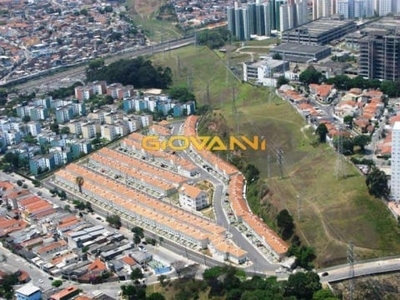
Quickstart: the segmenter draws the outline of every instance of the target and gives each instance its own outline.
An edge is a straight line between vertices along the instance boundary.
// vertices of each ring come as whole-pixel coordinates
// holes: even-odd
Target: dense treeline
[[[209,47],[211,49],[215,49],[223,46],[226,42],[230,41],[232,37],[230,31],[223,27],[222,27],[210,30],[203,30],[198,32],[197,35],[197,41],[196,39],[197,44],[201,45],[205,45]]]
[[[198,281],[187,279],[180,279],[177,288],[177,292],[172,299],[181,300],[188,300],[204,298],[205,295],[210,299],[243,300],[250,300],[254,299],[265,300],[293,300],[297,299],[308,300],[337,300],[334,294],[329,290],[322,289],[319,277],[316,273],[312,272],[303,273],[301,272],[290,275],[288,281],[278,281],[276,277],[263,278],[259,276],[254,276],[250,279],[246,279],[246,274],[241,270],[231,267],[214,267],[204,271],[203,276],[204,281]],[[166,299],[158,296],[159,300]],[[138,297],[135,299],[146,299]],[[199,296],[203,293],[203,297]]]
[[[153,66],[151,60],[146,60],[142,57],[138,57],[138,58],[126,60],[126,59],[118,61],[106,66],[101,59],[90,62],[86,70],[87,81],[89,82],[99,80],[104,80],[110,83],[120,83],[124,85],[132,85],[136,88],[154,88],[167,89],[172,83],[172,73],[169,67],[165,68]]]

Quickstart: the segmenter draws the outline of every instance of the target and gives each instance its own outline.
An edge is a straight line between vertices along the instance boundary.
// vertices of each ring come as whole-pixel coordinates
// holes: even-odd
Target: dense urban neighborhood
[[[223,300],[274,299],[396,299],[398,294],[400,201],[400,5],[394,0],[351,0],[159,1],[58,1],[0,1],[0,298],[21,300],[112,299],[162,300],[217,299]]]

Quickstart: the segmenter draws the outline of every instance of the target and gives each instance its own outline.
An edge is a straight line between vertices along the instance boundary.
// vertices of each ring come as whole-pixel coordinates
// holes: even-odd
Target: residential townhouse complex
[[[245,225],[263,244],[271,253],[276,259],[280,259],[284,257],[288,250],[288,244],[284,241],[257,216],[253,214],[248,206],[247,201],[245,197],[246,193],[246,182],[244,176],[240,173],[238,169],[209,151],[204,150],[197,152],[213,169],[221,173],[229,183],[228,192],[229,190],[229,199],[231,207],[238,221]],[[183,130],[184,136],[197,136],[196,127],[197,129],[198,116],[189,116],[185,121]],[[194,152],[198,151],[192,147],[191,147]]]
[[[2,1],[3,14],[0,19],[0,79],[4,76],[7,81],[23,77],[28,78],[38,74],[42,71],[61,66],[78,64],[88,60],[110,54],[127,48],[145,45],[145,38],[141,32],[136,29],[125,15],[126,7],[116,2],[110,2],[105,5],[99,1],[71,1],[58,3],[46,0],[44,1],[30,1],[26,3],[22,1]]]
[[[167,151],[145,151],[141,146],[143,135],[136,133],[132,133],[119,142],[114,149],[104,148],[91,155],[81,164],[71,164],[56,173],[53,180],[54,184],[72,193],[77,193],[77,187],[75,182],[76,176],[82,176],[85,182],[82,187],[82,197],[93,204],[109,211],[117,212],[123,220],[137,224],[157,234],[197,250],[209,248],[212,256],[218,259],[230,261],[237,264],[245,263],[247,256],[247,252],[234,245],[226,236],[226,229],[199,215],[188,212],[199,210],[209,205],[209,201],[207,193],[192,185],[192,177],[196,175],[198,168],[191,163]],[[170,133],[168,128],[160,125],[154,125],[149,127],[149,132],[160,134]],[[169,198],[172,193],[178,194],[181,208],[174,206]]]

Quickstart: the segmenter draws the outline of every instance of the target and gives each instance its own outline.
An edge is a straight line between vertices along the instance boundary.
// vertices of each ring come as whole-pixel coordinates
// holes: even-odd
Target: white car
[[[39,279],[39,283],[42,283],[45,282],[41,279]]]
[[[139,250],[145,253],[147,252],[147,250],[144,246],[140,245],[138,247]]]

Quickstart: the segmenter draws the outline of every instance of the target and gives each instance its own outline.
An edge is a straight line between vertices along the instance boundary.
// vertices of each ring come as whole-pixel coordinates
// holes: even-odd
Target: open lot
[[[265,88],[239,83],[225,67],[223,54],[214,52],[202,47],[186,47],[170,53],[156,56],[156,64],[171,66],[177,84],[189,84],[196,96],[199,104],[210,103],[215,109],[213,116],[220,113],[232,132],[252,136],[256,134],[266,137],[267,143],[267,151],[245,152],[246,160],[255,164],[260,170],[270,189],[268,196],[260,201],[264,210],[268,212],[272,219],[279,210],[287,207],[295,218],[297,233],[305,244],[309,244],[315,247],[318,255],[317,266],[324,266],[346,261],[346,246],[350,241],[354,242],[356,255],[358,259],[395,254],[400,250],[400,236],[398,226],[382,202],[369,196],[364,179],[355,168],[346,162],[343,163],[347,178],[336,181],[335,175],[336,155],[328,145],[321,145],[315,148],[310,144],[314,137],[302,118],[289,104],[281,100],[272,92]],[[282,149],[282,167],[283,179],[277,163],[277,149]],[[237,113],[233,113],[233,93],[236,100],[235,104]],[[298,218],[298,203],[300,203],[300,222]],[[209,93],[206,92],[209,83]],[[268,154],[271,160],[268,164]]]
[[[134,22],[137,26],[142,28],[145,32],[147,37],[153,42],[159,42],[180,37],[182,34],[176,26],[177,22],[175,21],[164,20],[160,20],[156,18],[159,14],[159,8],[168,2],[165,0],[128,0],[127,3],[129,7],[129,12]]]

